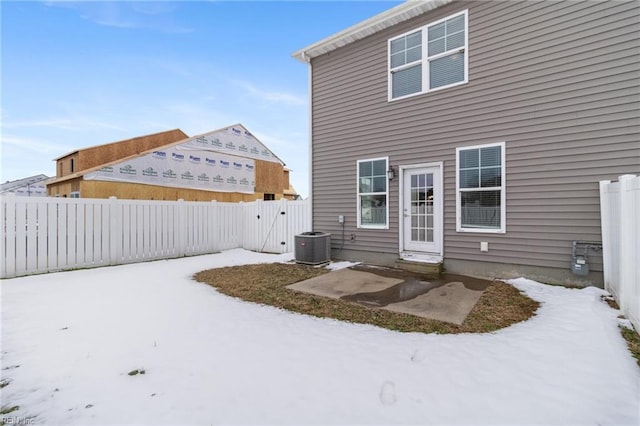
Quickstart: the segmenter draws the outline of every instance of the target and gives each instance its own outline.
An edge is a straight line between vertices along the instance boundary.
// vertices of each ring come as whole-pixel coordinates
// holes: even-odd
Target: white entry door
[[[427,167],[405,168],[403,175],[403,199],[402,214],[403,250],[411,252],[422,252],[430,254],[441,254],[442,228],[442,196],[441,165]]]

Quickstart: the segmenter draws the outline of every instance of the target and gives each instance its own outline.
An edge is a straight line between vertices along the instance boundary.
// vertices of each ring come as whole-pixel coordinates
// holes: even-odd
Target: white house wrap
[[[255,159],[272,162],[282,163],[273,153],[242,127],[230,127],[225,129],[190,138],[186,141],[107,166],[84,175],[84,180],[93,180],[125,182],[197,189],[222,192],[254,193],[255,183]]]
[[[231,154],[271,162],[282,163],[282,161],[260,142],[248,131],[242,127],[238,126],[236,127],[230,127],[191,138],[186,142],[180,145],[181,149],[190,149],[192,148]]]

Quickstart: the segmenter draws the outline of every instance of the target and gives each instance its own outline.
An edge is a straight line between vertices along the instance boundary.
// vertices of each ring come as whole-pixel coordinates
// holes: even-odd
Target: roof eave
[[[72,151],[59,157],[53,159],[53,161],[57,161],[77,153],[87,150],[105,146],[117,144],[123,142],[130,142],[137,139],[140,139],[178,131],[185,135],[184,139],[188,139],[189,137],[185,132],[178,128],[170,129],[171,130],[162,131],[126,139],[94,145]]]
[[[452,2],[454,0],[408,0],[408,1],[328,37],[293,53],[292,56],[301,62],[308,63],[315,57],[325,54],[390,27],[422,14],[440,7]]]
[[[81,150],[73,150],[75,151],[68,152],[68,153],[53,159],[52,161],[57,161],[69,156],[70,156],[79,152]]]

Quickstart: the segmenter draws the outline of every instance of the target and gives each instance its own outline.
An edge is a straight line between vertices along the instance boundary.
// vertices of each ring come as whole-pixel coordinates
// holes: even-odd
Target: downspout
[[[308,156],[309,158],[308,169],[309,173],[308,188],[308,197],[310,200],[311,205],[309,211],[309,222],[312,228],[308,230],[312,232],[314,228],[313,219],[313,121],[313,88],[312,79],[313,77],[311,59],[307,56],[306,52],[302,52],[301,55],[302,59],[308,64],[308,97],[309,101],[308,114],[308,125],[309,127],[308,132],[309,136],[308,147],[309,152]]]

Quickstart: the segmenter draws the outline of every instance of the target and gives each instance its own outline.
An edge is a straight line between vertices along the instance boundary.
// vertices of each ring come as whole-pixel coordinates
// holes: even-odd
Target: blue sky
[[[55,176],[54,158],[76,149],[176,128],[192,136],[241,122],[292,169],[292,182],[300,194],[308,194],[308,67],[292,58],[291,53],[396,5],[399,1],[281,2],[269,1],[97,2],[91,1],[75,2],[1,1],[1,133],[2,182],[42,173]]]

